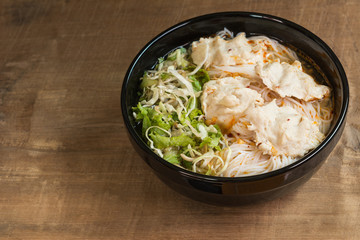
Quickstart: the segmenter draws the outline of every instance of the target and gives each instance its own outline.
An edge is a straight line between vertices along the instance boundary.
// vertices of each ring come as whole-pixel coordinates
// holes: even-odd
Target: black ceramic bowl
[[[224,12],[211,14],[198,17],[179,23],[160,34],[152,40],[140,51],[131,64],[127,72],[122,86],[121,101],[122,113],[131,142],[137,151],[161,180],[176,191],[193,199],[213,204],[234,205],[272,199],[293,190],[308,180],[319,168],[336,145],[343,131],[349,98],[348,82],[342,66],[335,54],[325,43],[311,32],[296,24],[281,18],[259,13],[239,12]],[[299,49],[319,66],[328,79],[333,91],[335,101],[334,118],[331,128],[324,141],[315,149],[298,161],[288,166],[268,173],[252,176],[231,178],[207,176],[187,171],[169,163],[158,156],[148,148],[140,133],[136,131],[131,107],[137,105],[140,79],[145,70],[151,69],[159,57],[164,56],[176,47],[188,44],[202,37],[212,35],[225,27],[235,33],[244,32],[248,35],[264,35],[277,40],[287,45]]]

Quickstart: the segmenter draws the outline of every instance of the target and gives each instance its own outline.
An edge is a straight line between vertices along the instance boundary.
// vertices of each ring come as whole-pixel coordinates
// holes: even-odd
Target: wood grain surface
[[[0,239],[360,239],[360,111],[359,107],[360,61],[360,1],[322,0],[277,1],[181,0],[165,1],[79,0],[0,0]],[[322,38],[335,52],[345,68],[350,84],[351,99],[345,131],[340,141],[323,166],[310,181],[293,193],[270,202],[239,207],[217,207],[193,201],[174,192],[157,179],[131,146],[127,137],[120,110],[120,93],[122,81],[128,66],[137,53],[146,43],[160,32],[182,20],[217,11],[254,11],[276,15],[298,23]]]

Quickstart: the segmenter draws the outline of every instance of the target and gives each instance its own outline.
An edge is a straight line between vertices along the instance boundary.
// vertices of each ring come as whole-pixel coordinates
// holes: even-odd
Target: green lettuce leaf
[[[166,122],[163,118],[163,115],[159,113],[157,113],[152,116],[151,121],[153,125],[154,126],[158,126],[166,130],[169,130],[171,128],[171,124]]]
[[[169,78],[171,75],[172,77],[172,75],[166,72],[163,72],[163,74],[162,72],[160,76],[161,80],[165,80]]]
[[[157,112],[152,108],[148,107],[143,107],[139,102],[137,106],[138,107],[133,107],[133,110],[136,114],[136,121],[141,121],[142,119],[142,134],[144,135],[146,130],[151,126],[158,126],[166,130],[169,130],[174,122],[171,117],[171,115],[169,116],[168,117],[162,114]],[[160,129],[156,129],[155,127],[154,131],[158,131],[162,136],[165,133]],[[165,121],[164,118],[165,118],[171,121]]]
[[[185,147],[189,145],[190,144],[191,146],[195,146],[196,143],[193,137],[189,136],[184,133],[179,136],[177,136],[171,137],[170,141],[170,145],[172,146],[176,146]]]
[[[151,128],[152,124],[149,117],[146,115],[144,115],[142,123],[142,135],[145,136],[146,131],[150,126]]]
[[[169,150],[165,150],[164,156],[163,158],[169,162],[173,164],[179,164],[180,166],[181,162],[181,157],[178,151],[173,149]]]
[[[200,145],[200,147],[202,147],[206,145],[209,147],[219,151],[221,150],[221,146],[220,148],[219,144],[222,137],[222,134],[218,126],[216,125],[213,126],[217,129],[217,131],[216,133],[212,132],[208,132],[208,136],[203,139]]]
[[[189,136],[184,133],[178,136],[169,137],[162,134],[160,132],[164,132],[159,129],[153,128],[155,129],[151,129],[151,134],[150,132],[149,136],[152,140],[153,141],[156,148],[163,149],[171,146],[172,147],[186,147],[190,144],[191,146],[195,146],[196,142],[192,136]]]
[[[195,117],[197,117],[203,115],[203,113],[201,109],[196,108],[196,109],[193,110],[189,115],[189,117],[191,121],[195,119]]]
[[[159,149],[163,149],[169,147],[170,143],[170,137],[163,136],[161,135],[157,132],[153,132],[149,134],[149,136],[152,140],[154,142],[154,146]]]
[[[156,79],[152,79],[148,76],[146,72],[145,71],[145,75],[144,73],[140,86],[141,90],[142,89],[146,87],[148,87],[154,85],[158,83],[158,80]]]
[[[168,55],[166,61],[176,61],[177,66],[183,68],[183,69],[187,67],[190,63],[185,59],[186,53],[186,49],[184,48],[181,48],[177,49]]]
[[[192,81],[192,85],[195,91],[201,91],[203,87],[204,84],[210,80],[210,78],[206,70],[202,69],[198,69],[200,70],[194,75],[189,76],[189,77]]]
[[[187,169],[190,170],[192,170],[193,163],[189,161],[183,160],[182,161],[182,166]]]

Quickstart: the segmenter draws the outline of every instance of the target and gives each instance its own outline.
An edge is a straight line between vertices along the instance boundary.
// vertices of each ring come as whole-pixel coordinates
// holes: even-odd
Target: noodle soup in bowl
[[[335,146],[343,130],[349,97],[346,75],[337,57],[325,43],[309,31],[296,24],[280,18],[264,14],[240,12],[227,12],[205,15],[182,22],[163,32],[147,44],[134,59],[125,77],[122,89],[121,102],[123,115],[130,139],[137,151],[162,181],[175,190],[193,199],[214,204],[234,205],[272,199],[296,188],[306,181],[316,172]],[[270,136],[275,135],[282,136],[282,140]],[[303,87],[308,91],[299,91]]]

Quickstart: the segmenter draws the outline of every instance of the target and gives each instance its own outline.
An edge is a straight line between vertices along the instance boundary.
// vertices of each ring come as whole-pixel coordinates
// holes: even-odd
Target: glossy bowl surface
[[[129,137],[135,149],[163,182],[180,193],[194,199],[212,204],[235,205],[273,199],[295,189],[309,179],[319,168],[336,145],[343,131],[349,99],[349,89],[347,79],[342,65],[331,49],[318,37],[304,28],[294,23],[284,19],[266,14],[246,12],[222,12],[196,17],[180,23],[166,30],[153,39],[140,51],[131,64],[127,72],[122,86],[121,99],[122,113]],[[179,46],[186,45],[202,37],[209,36],[225,28],[235,33],[244,32],[249,36],[254,35],[264,35],[277,40],[286,45],[298,49],[318,65],[328,80],[333,90],[335,104],[334,111],[334,119],[329,132],[324,141],[315,149],[298,161],[283,168],[267,173],[254,176],[230,178],[207,176],[185,170],[171,164],[161,158],[149,149],[136,128],[131,108],[137,104],[140,79],[145,70],[153,68],[158,58],[163,56]]]

